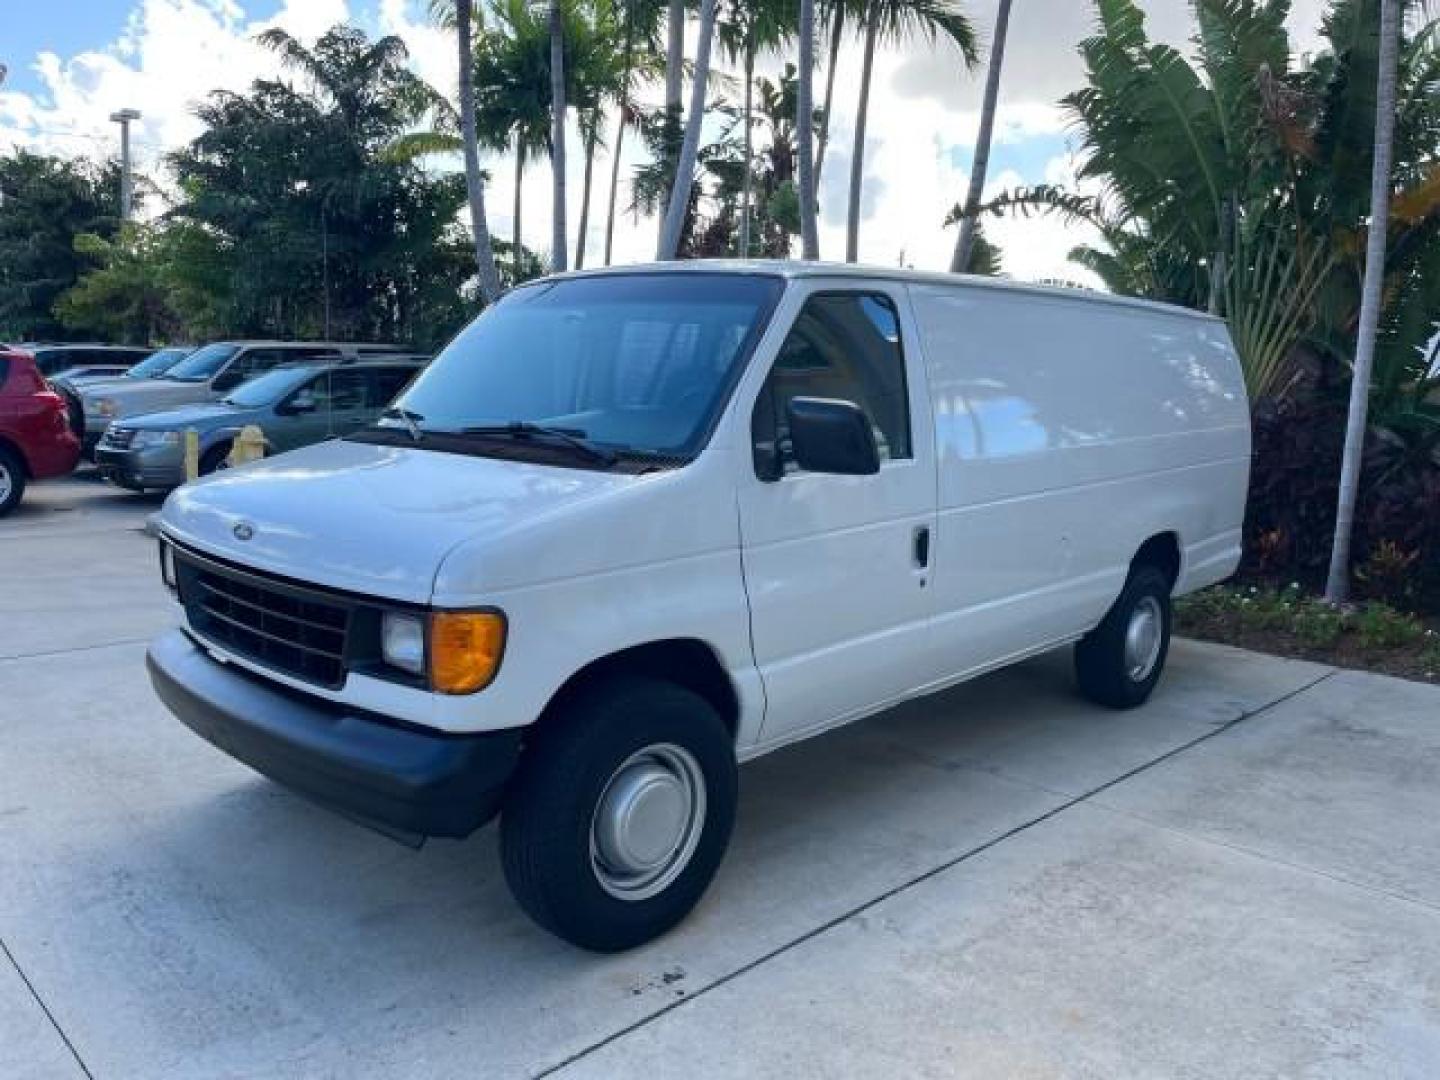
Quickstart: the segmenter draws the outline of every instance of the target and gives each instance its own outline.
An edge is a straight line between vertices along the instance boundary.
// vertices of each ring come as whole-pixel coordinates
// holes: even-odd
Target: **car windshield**
[[[163,378],[172,380],[188,382],[204,382],[214,376],[239,349],[234,345],[216,343],[199,348],[164,374]]]
[[[546,282],[516,290],[470,324],[427,368],[394,404],[406,414],[381,421],[385,426],[403,428],[413,421],[423,433],[522,423],[558,428],[614,450],[684,458],[696,453],[783,287],[780,279],[763,275],[685,273],[611,275]]]
[[[227,404],[242,408],[257,408],[275,403],[312,373],[314,369],[308,368],[299,369],[286,367],[274,369],[258,376],[243,384],[222,400]]]
[[[154,378],[174,367],[192,351],[187,348],[173,347],[159,350],[131,368],[125,374],[126,378],[145,379]]]

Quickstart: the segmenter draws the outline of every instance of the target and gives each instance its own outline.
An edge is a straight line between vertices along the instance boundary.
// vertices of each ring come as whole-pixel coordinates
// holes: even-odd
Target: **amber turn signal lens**
[[[506,626],[504,616],[496,612],[437,612],[432,615],[429,662],[431,687],[436,691],[449,694],[468,694],[482,689],[492,681],[499,667],[505,644]]]

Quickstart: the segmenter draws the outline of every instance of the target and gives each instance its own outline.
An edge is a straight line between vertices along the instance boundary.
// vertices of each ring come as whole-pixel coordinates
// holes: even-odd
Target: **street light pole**
[[[130,142],[130,122],[140,119],[141,113],[134,109],[127,108],[111,114],[109,119],[121,125],[121,222],[130,221],[133,205],[133,187]]]

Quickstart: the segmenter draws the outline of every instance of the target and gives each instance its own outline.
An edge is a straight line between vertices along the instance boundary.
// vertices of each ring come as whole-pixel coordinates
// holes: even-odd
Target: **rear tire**
[[[1172,623],[1171,584],[1168,575],[1154,566],[1142,565],[1133,569],[1119,597],[1099,625],[1077,643],[1074,652],[1075,671],[1080,690],[1090,700],[1117,709],[1129,709],[1145,703],[1158,682],[1168,654]]]
[[[22,500],[27,480],[25,466],[19,457],[7,447],[0,446],[0,517],[4,517],[17,507]]]
[[[735,812],[738,772],[730,735],[716,710],[705,699],[677,685],[645,679],[620,677],[584,690],[533,734],[509,791],[500,822],[503,872],[518,903],[539,925],[577,946],[599,953],[633,948],[669,930],[689,913],[710,883],[728,844]]]

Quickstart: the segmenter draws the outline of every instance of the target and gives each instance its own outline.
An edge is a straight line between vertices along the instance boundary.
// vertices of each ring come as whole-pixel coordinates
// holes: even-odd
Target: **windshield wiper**
[[[491,437],[522,439],[546,438],[570,447],[607,466],[615,464],[617,455],[587,439],[585,431],[580,429],[545,426],[526,421],[512,421],[504,424],[472,426],[459,429],[458,434]]]
[[[425,419],[422,415],[402,407],[393,406],[384,410],[381,414],[382,418],[402,420],[412,440],[417,443],[423,441],[423,434],[417,423]]]

